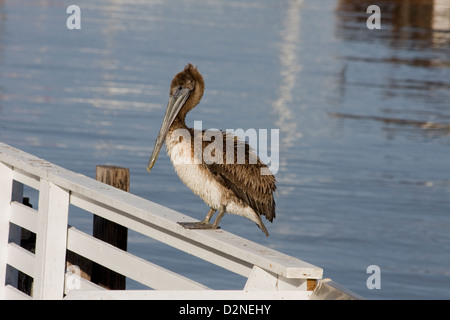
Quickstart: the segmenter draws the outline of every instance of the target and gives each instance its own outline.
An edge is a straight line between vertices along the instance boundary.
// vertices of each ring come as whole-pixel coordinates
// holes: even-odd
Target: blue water
[[[267,239],[253,223],[240,217],[228,215],[222,220],[221,228],[322,267],[326,276],[368,299],[450,299],[450,5],[447,1],[435,1],[434,7],[421,0],[406,6],[406,1],[334,1],[330,0],[278,1],[85,1],[46,1],[0,0],[0,140],[65,168],[93,177],[97,164],[112,164],[129,168],[131,172],[131,192],[201,220],[209,208],[177,178],[166,154],[162,152],[150,175],[145,170],[166,106],[170,81],[188,62],[195,64],[205,78],[206,90],[201,104],[188,115],[187,123],[202,119],[203,128],[238,129],[280,129],[277,216],[273,224],[266,223],[271,236]],[[130,231],[128,251],[217,289],[242,289],[246,279]],[[381,30],[368,30],[366,9],[372,3],[381,7]],[[68,30],[66,8],[75,3],[81,8],[81,30]],[[70,223],[89,231],[93,216],[71,207]],[[367,289],[367,269],[369,265],[378,265],[381,271],[381,289]],[[427,129],[426,122],[440,125],[440,129]],[[130,289],[142,287],[130,280],[126,284]]]

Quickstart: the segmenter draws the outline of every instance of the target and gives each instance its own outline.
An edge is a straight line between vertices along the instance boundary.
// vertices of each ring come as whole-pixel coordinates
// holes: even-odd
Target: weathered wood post
[[[127,249],[127,238],[128,232],[127,228],[98,216],[94,215],[94,221],[93,236],[126,251]],[[129,186],[130,182],[129,175],[129,169],[115,166],[103,165],[98,165],[96,168],[96,180],[120,189],[129,192]],[[91,281],[111,290],[125,290],[125,277],[102,266],[95,263],[93,265]]]

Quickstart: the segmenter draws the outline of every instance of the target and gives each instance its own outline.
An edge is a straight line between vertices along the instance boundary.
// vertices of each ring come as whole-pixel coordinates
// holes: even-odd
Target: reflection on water
[[[342,131],[353,135],[354,150],[348,143],[345,150],[348,156],[360,158],[353,165],[354,170],[360,171],[359,179],[349,169],[347,183],[370,193],[365,196],[367,203],[357,201],[365,197],[355,196],[351,202],[359,211],[372,212],[368,217],[370,223],[380,223],[381,228],[373,235],[368,227],[366,237],[361,238],[370,243],[366,247],[368,259],[386,271],[384,280],[397,278],[398,284],[388,287],[391,295],[406,287],[419,292],[410,295],[419,298],[436,289],[436,284],[442,281],[448,284],[448,255],[438,253],[450,250],[449,225],[449,196],[450,176],[448,172],[450,120],[450,2],[439,0],[399,0],[393,1],[339,0],[335,9],[336,24],[335,35],[343,44],[339,53],[343,65],[342,72],[338,78],[340,99],[334,110],[327,114],[341,122]],[[369,30],[365,26],[367,18],[366,7],[375,3],[381,8],[381,30]],[[409,256],[408,263],[393,266],[388,261],[399,258],[407,251],[418,248],[412,242],[425,244],[422,248]],[[414,278],[433,283],[432,288],[416,288],[407,284]],[[446,261],[447,267],[430,267],[442,259]],[[393,238],[386,241],[380,238],[390,233]],[[437,230],[435,222],[441,224],[444,234]],[[377,139],[380,132],[385,136],[384,140]],[[396,237],[402,245],[393,245]],[[354,220],[358,215],[348,215]],[[409,242],[405,238],[419,240]],[[384,295],[380,291],[373,294]]]
[[[404,46],[411,49],[420,48],[438,47],[447,48],[450,43],[450,33],[449,8],[450,4],[445,0],[389,0],[379,1],[363,0],[359,1],[349,0],[339,0],[336,9],[339,20],[337,22],[337,33],[348,40],[369,41],[376,39],[389,40],[384,44],[388,44],[394,47]],[[361,30],[360,25],[365,24],[368,17],[365,10],[372,4],[379,5],[381,12],[382,31],[383,30],[388,32],[375,32],[369,36],[365,30]]]
[[[289,1],[289,6],[286,11],[286,17],[283,22],[285,26],[280,35],[282,40],[280,48],[280,56],[279,60],[282,68],[280,71],[281,79],[282,79],[278,89],[278,98],[272,105],[279,114],[279,118],[276,124],[281,130],[283,134],[282,136],[281,143],[286,148],[291,147],[302,135],[293,115],[289,108],[295,94],[294,89],[299,85],[297,81],[298,74],[301,70],[301,65],[299,64],[298,47],[300,44],[300,12],[303,0]]]
[[[281,43],[279,50],[279,62],[281,66],[280,74],[281,78],[277,94],[277,98],[272,105],[275,110],[278,114],[278,120],[274,123],[280,129],[281,133],[280,145],[284,148],[289,148],[293,147],[297,140],[302,137],[301,130],[292,109],[295,90],[299,85],[297,78],[301,70],[298,54],[298,47],[300,44],[300,12],[303,0],[289,1],[289,6],[286,10],[286,16],[283,22],[283,29],[280,33]],[[297,173],[293,172],[288,172],[288,165],[286,157],[282,157],[279,166],[282,174],[278,176],[278,182],[284,182],[295,181],[297,179]],[[296,188],[287,186],[277,191],[281,194],[287,195],[294,191]]]
[[[399,119],[393,118],[372,116],[356,115],[337,113],[330,113],[329,115],[336,118],[348,119],[369,120],[373,120],[381,122],[385,124],[392,125],[398,125],[415,127],[423,129],[425,134],[428,134],[429,136],[438,135],[450,135],[450,124],[435,123],[427,121],[420,121]]]
[[[359,75],[355,77],[341,77],[341,87],[357,87],[362,93],[369,89],[380,89],[381,95],[378,105],[369,111],[371,117],[390,118],[393,114],[401,117],[397,123],[405,124],[424,123],[434,123],[429,128],[446,127],[450,120],[450,112],[449,108],[450,92],[450,2],[443,0],[412,0],[376,1],[381,10],[381,30],[366,31],[360,25],[365,25],[368,15],[364,9],[375,2],[368,0],[359,1],[339,0],[336,9],[336,35],[348,43],[358,42],[363,45],[355,45],[363,50],[345,50],[342,58],[345,64],[344,73],[351,72],[360,66]],[[382,54],[373,54],[372,50],[376,44],[386,47]],[[355,109],[351,119],[364,119]],[[447,130],[433,132],[447,134]],[[377,67],[378,74],[372,71]]]

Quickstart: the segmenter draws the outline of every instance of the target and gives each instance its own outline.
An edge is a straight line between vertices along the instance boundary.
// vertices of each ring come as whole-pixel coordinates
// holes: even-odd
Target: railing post
[[[98,216],[94,214],[93,227],[93,236],[125,251],[127,250],[127,243],[128,229],[120,225]],[[129,174],[129,169],[115,166],[101,165],[97,165],[96,170],[96,180],[100,181],[104,183],[127,192],[129,192],[130,179]],[[108,289],[117,290],[126,290],[126,277],[95,263],[94,262],[92,270],[92,276],[91,281]]]
[[[8,241],[20,245],[21,241],[22,228],[20,226],[9,223],[9,232]],[[12,268],[7,268],[6,275],[6,283],[12,284],[11,285],[16,288],[20,290],[19,270]],[[23,198],[23,184],[17,181],[12,180],[12,186],[11,201],[16,201],[22,204]]]
[[[316,279],[297,279],[295,278],[289,279],[277,274],[264,270],[258,266],[254,266],[251,272],[245,285],[244,290],[265,290],[269,291],[294,290],[308,291],[312,292],[316,285]]]
[[[0,232],[0,300],[5,298],[4,294],[5,290],[6,277],[7,257],[7,248],[9,233],[10,207],[11,198],[12,192],[12,169],[8,166],[1,162],[0,163]]]
[[[69,201],[69,192],[46,180],[41,179],[40,186],[38,217],[38,229],[36,243],[36,277],[34,280],[33,299],[62,299],[64,290],[65,260],[67,241],[67,232]]]

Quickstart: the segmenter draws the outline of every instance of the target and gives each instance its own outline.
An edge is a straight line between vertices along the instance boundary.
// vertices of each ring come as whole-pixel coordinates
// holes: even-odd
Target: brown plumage
[[[249,160],[251,151],[249,145],[245,142],[241,141],[235,136],[230,135],[227,138],[227,134],[222,132],[224,141],[231,136],[233,140],[234,150],[234,158],[232,162],[227,164],[226,153],[226,143],[223,144],[223,152],[222,163],[202,164],[211,172],[216,180],[228,189],[232,191],[235,196],[253,209],[257,214],[265,216],[271,223],[275,217],[275,203],[273,193],[276,190],[275,179],[274,175],[261,175],[261,169],[268,167],[262,163],[258,157],[255,157],[256,163],[251,164]],[[245,148],[245,163],[239,165],[237,157],[239,145]],[[208,146],[208,142],[204,142],[204,146]]]
[[[265,216],[271,223],[275,217],[275,204],[273,193],[276,189],[275,178],[272,174],[261,174],[263,168],[268,171],[267,166],[259,159],[246,142],[228,133],[216,131],[212,137],[222,139],[221,144],[222,148],[215,148],[215,139],[204,139],[205,131],[200,132],[187,127],[185,123],[186,114],[200,102],[204,91],[204,80],[194,65],[188,64],[183,71],[177,74],[172,81],[170,91],[170,97],[164,120],[148,165],[149,171],[155,162],[163,141],[165,140],[169,155],[177,173],[181,179],[193,192],[201,197],[211,208],[208,214],[202,222],[181,224],[189,228],[217,228],[220,220],[225,212],[241,215],[255,222],[267,236],[269,235],[260,217]],[[195,153],[194,142],[196,135],[202,143],[201,158]],[[212,225],[209,221],[216,210],[219,210],[219,214]],[[233,158],[227,151],[227,144],[232,146],[234,153]]]

